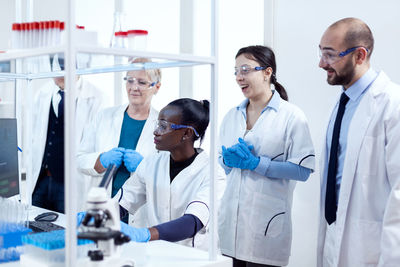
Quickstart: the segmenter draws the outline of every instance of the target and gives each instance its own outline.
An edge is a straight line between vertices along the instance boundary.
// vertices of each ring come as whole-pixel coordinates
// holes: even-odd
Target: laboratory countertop
[[[217,259],[214,261],[209,260],[209,255],[207,251],[189,247],[166,241],[159,240],[146,243],[141,243],[131,242],[122,246],[121,258],[131,259],[136,261],[135,267],[168,267],[172,266],[177,267],[228,267],[232,267],[232,262],[230,258],[221,255],[217,255]],[[34,208],[29,211],[29,217],[31,221],[36,216],[48,210],[38,208]],[[54,223],[65,227],[65,215],[61,214]],[[17,262],[6,263],[0,264],[1,267],[10,267],[25,266]],[[78,260],[78,266],[87,266],[87,261]],[[91,265],[89,266],[104,266],[100,264]]]

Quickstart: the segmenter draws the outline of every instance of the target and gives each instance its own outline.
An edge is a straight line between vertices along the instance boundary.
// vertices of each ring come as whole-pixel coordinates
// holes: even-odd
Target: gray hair
[[[161,70],[159,69],[148,69],[144,71],[149,75],[152,82],[160,82],[161,80]],[[133,58],[129,59],[129,63],[140,63],[153,62],[151,59],[142,57],[138,57],[140,58]]]

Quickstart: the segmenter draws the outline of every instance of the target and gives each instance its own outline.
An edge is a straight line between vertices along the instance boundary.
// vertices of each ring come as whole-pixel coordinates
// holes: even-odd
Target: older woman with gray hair
[[[118,170],[112,181],[112,186],[109,187],[110,197],[114,196],[130,176],[136,169],[143,158],[151,153],[156,151],[153,141],[153,132],[155,122],[158,116],[158,112],[151,105],[152,98],[159,91],[161,84],[161,72],[158,68],[148,70],[140,70],[128,71],[124,80],[126,83],[126,90],[129,103],[119,106],[109,108],[102,110],[85,130],[84,135],[77,154],[77,163],[79,171],[89,176],[90,186],[98,186],[102,176],[109,166],[116,165]],[[151,62],[151,60],[146,58],[137,58],[130,62],[135,63],[140,63]],[[139,213],[134,220],[133,225],[141,227],[142,219]],[[127,222],[129,218],[124,218],[123,221]]]

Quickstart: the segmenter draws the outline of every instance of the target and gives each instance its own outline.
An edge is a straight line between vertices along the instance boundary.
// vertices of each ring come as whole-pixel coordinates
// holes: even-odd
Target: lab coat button
[[[56,131],[51,131],[51,135],[52,133],[54,136],[55,132]]]
[[[52,144],[52,142],[49,142],[50,147]]]

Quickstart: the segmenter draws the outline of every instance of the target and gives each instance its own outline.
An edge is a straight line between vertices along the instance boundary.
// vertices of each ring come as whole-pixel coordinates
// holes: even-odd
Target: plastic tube
[[[128,41],[128,45],[129,49],[134,50],[138,50],[142,51],[146,50],[147,46],[147,41],[148,31],[146,30],[129,30],[127,33]]]
[[[21,45],[21,24],[19,23],[13,23],[12,26],[12,32],[11,47],[14,49],[19,49]]]

